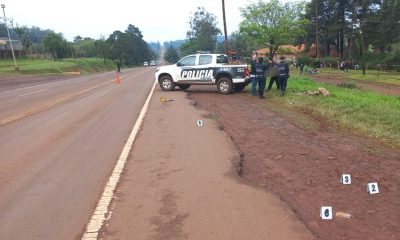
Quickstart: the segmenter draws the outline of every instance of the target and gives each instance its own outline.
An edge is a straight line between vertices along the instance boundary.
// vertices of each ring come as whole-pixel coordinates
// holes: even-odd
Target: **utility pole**
[[[360,23],[360,33],[361,43],[361,47],[362,55],[361,53],[362,63],[362,67],[363,75],[367,74],[366,73],[366,63],[365,54],[366,50],[365,45],[365,40],[364,36],[365,32],[364,33],[365,25],[364,27],[365,23],[364,17],[363,17]]]
[[[224,39],[225,52],[227,55],[227,43],[228,39],[227,32],[226,20],[225,7],[225,2],[226,1],[222,0],[222,4],[223,18],[224,29],[224,33],[225,41]]]
[[[354,61],[353,60],[353,55],[354,37],[354,27],[356,20],[356,10],[357,4],[356,0],[352,0],[352,20],[351,27],[350,42],[349,46],[350,44],[349,54],[350,60]]]
[[[7,21],[5,13],[5,4],[1,4],[1,6],[3,10],[4,21],[6,26],[7,31],[10,44],[13,58],[14,62],[14,66],[16,72],[17,70],[18,72],[19,68],[17,65],[15,56],[14,51],[13,45],[11,39],[9,30]]]
[[[316,27],[316,57],[319,58],[319,32],[318,15],[318,0],[316,0],[315,7],[315,11]]]

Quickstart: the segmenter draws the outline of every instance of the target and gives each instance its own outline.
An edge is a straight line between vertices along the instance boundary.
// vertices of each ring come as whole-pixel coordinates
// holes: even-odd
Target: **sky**
[[[218,26],[223,33],[222,5],[221,0],[118,0],[111,1],[95,0],[0,0],[0,3],[5,4],[6,17],[14,19],[14,22],[20,25],[34,26],[44,29],[51,29],[58,33],[62,33],[67,40],[72,41],[75,36],[88,37],[97,39],[103,36],[107,38],[113,31],[118,30],[122,31],[126,30],[128,24],[133,24],[141,30],[144,40],[149,42],[178,40],[186,38],[186,33],[189,29],[189,19],[198,7],[203,7],[217,17]],[[242,19],[239,9],[256,0],[225,0],[226,13],[228,34],[238,30],[238,26]]]

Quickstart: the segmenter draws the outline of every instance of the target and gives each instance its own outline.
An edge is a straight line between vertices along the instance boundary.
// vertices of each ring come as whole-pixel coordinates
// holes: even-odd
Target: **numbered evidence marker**
[[[378,183],[376,182],[372,182],[374,183],[368,183],[368,192],[371,194],[375,194],[379,193]]]
[[[321,209],[320,216],[322,220],[331,220],[333,218],[332,207],[330,206],[322,206]]]
[[[203,120],[197,120],[197,126],[201,127],[202,125],[203,127]]]
[[[351,175],[349,174],[343,174],[340,181],[341,182],[345,185],[347,185],[351,184]]]

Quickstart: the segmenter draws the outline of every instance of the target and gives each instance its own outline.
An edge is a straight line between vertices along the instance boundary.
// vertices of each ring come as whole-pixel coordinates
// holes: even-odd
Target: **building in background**
[[[0,58],[4,59],[7,58],[12,58],[12,55],[10,42],[8,38],[4,37],[0,37]],[[14,51],[16,57],[19,57],[23,55],[23,48],[21,42],[18,40],[13,40],[13,39],[11,40],[13,45]]]

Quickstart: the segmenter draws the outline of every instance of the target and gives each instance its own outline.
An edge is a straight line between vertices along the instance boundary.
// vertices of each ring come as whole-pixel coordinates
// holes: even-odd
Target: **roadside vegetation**
[[[400,96],[389,96],[380,94],[373,91],[367,91],[355,88],[346,88],[329,84],[319,83],[306,77],[294,76],[289,79],[287,95],[284,97],[279,97],[276,89],[274,88],[269,95],[265,107],[272,103],[274,107],[279,106],[283,106],[287,109],[303,112],[310,114],[314,117],[326,121],[335,126],[354,130],[364,135],[375,138],[394,146],[400,147]],[[330,96],[304,96],[300,94],[310,90],[317,90],[321,87],[325,87],[330,93]]]
[[[18,59],[18,65],[20,70],[18,72],[14,71],[13,61],[9,59],[0,59],[0,74],[85,74],[101,72],[108,71],[116,69],[115,62],[109,61],[105,64],[103,59],[99,58],[65,58],[67,59],[57,60],[56,61],[43,59]]]
[[[400,85],[400,72],[394,71],[388,71],[368,70],[368,75],[362,75],[362,71],[358,70],[349,70],[349,72],[343,72],[333,68],[334,69],[326,68],[322,68],[318,69],[320,77],[321,76],[328,75],[332,76],[337,76],[344,80],[360,81],[364,81],[372,83],[382,83],[396,85]]]
[[[14,47],[17,58],[18,65],[26,62],[24,58],[51,59],[55,61],[67,60],[62,62],[71,62],[70,58],[103,58],[104,65],[108,65],[106,60],[111,59],[116,62],[118,61],[121,65],[130,67],[135,66],[142,65],[144,61],[156,60],[161,47],[160,43],[147,43],[143,38],[143,36],[139,28],[130,23],[125,31],[116,30],[109,35],[108,38],[104,37],[97,39],[86,37],[76,36],[73,41],[69,41],[63,37],[63,33],[57,33],[51,30],[46,30],[35,27],[22,26],[15,22],[10,25],[10,34],[12,39],[20,40]],[[11,51],[6,51],[2,53],[0,47],[0,58],[12,59]],[[0,23],[0,36],[7,36],[7,33],[5,24]],[[87,61],[83,60],[84,65]]]

